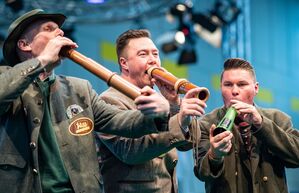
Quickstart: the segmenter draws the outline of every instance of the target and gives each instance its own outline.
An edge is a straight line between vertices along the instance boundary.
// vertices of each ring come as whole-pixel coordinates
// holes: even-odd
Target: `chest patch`
[[[77,136],[81,136],[89,134],[94,128],[94,124],[92,120],[86,117],[82,117],[75,120],[70,124],[69,128],[69,132],[73,135]]]

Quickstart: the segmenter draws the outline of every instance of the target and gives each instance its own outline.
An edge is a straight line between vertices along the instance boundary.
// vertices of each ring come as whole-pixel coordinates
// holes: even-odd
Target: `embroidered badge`
[[[70,119],[76,115],[82,112],[83,110],[84,109],[80,106],[76,104],[74,104],[70,105],[68,108],[67,106],[66,113],[68,118]]]
[[[70,124],[69,128],[69,132],[73,135],[77,136],[81,136],[89,134],[93,129],[94,128],[94,124],[92,120],[86,117],[82,117],[75,120]]]

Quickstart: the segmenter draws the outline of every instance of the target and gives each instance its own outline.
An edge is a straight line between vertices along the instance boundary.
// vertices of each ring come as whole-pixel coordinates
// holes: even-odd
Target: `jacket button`
[[[36,143],[34,142],[30,142],[30,147],[31,149],[35,149],[36,147]]]
[[[40,123],[40,119],[36,117],[33,119],[33,123],[38,124]]]
[[[37,105],[42,105],[43,103],[42,99],[38,99],[37,101]]]
[[[33,85],[37,87],[38,87],[38,84],[36,80],[33,81],[34,84]]]
[[[33,171],[33,173],[37,175],[38,174],[38,170],[34,168]]]
[[[238,174],[237,170],[235,173],[235,176],[239,175]]]
[[[33,71],[35,67],[34,66],[30,66],[27,70],[28,73],[32,71],[32,69]]]
[[[177,142],[178,140],[175,138],[174,138],[170,140],[170,144],[173,144]]]
[[[268,177],[266,176],[264,176],[263,179],[264,182],[267,182],[268,181]]]

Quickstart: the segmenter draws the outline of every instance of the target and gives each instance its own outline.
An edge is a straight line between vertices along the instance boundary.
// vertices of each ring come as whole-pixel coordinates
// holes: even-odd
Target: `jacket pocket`
[[[8,192],[12,193],[21,192],[26,192],[29,187],[30,190],[30,182],[27,181],[29,178],[26,179],[26,175],[27,167],[26,168],[27,163],[26,162],[21,155],[11,154],[0,154],[0,174],[1,178],[0,185],[0,192]]]
[[[0,180],[12,180],[14,181],[18,179],[23,177],[25,172],[24,169],[26,165],[26,161],[24,160],[22,156],[13,154],[0,154],[0,175],[2,179]],[[11,181],[10,183],[12,183]]]
[[[19,155],[9,154],[0,154],[0,168],[3,169],[11,167],[20,168],[24,168],[26,164],[26,162],[23,158],[23,157]]]

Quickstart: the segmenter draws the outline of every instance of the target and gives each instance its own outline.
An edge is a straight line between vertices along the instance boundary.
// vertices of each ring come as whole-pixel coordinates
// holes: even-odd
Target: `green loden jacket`
[[[159,122],[166,122],[168,118],[156,120],[152,118],[148,118],[138,111],[122,111],[114,107],[103,102],[92,88],[88,81],[72,77],[56,76],[55,82],[50,87],[49,105],[53,128],[54,128],[60,150],[61,156],[73,187],[76,193],[100,193],[99,169],[97,159],[94,138],[94,129],[105,133],[123,135],[129,137],[138,137],[153,132],[157,132],[156,125]],[[12,68],[5,66],[0,67],[0,169],[0,193],[41,193],[41,184],[39,176],[38,149],[38,138],[44,110],[42,96],[35,80],[43,69],[37,59],[32,59],[19,64]],[[75,105],[80,111],[70,111],[71,105]]]
[[[178,193],[178,188],[176,174],[176,166],[178,161],[177,148],[181,151],[186,151],[192,148],[192,142],[195,137],[193,130],[198,128],[191,125],[188,133],[184,133],[180,127],[178,122],[177,115],[175,115],[170,118],[169,125],[169,131],[156,134],[151,134],[132,139],[113,135],[109,135],[101,133],[97,133],[97,143],[99,150],[99,155],[100,173],[103,180],[103,188],[105,193],[163,193]],[[134,104],[133,100],[111,87],[101,94],[101,98],[108,103],[116,106],[121,109],[136,109],[136,105]],[[200,137],[200,130],[197,134],[198,140]]]
[[[228,155],[224,157],[224,161],[219,163],[218,161],[212,161],[208,159],[207,152],[209,148],[209,130],[212,124],[216,124],[221,120],[225,113],[225,108],[219,108],[204,116],[200,122],[200,126],[202,133],[199,148],[199,160],[195,168],[195,175],[201,180],[205,182],[205,188],[207,193],[288,193],[286,178],[285,173],[285,168],[294,168],[299,166],[299,131],[294,129],[289,116],[275,109],[271,109],[257,108],[263,119],[262,128],[258,129],[251,126],[251,130],[252,138],[251,137],[252,148],[250,156],[245,150],[240,134],[235,124],[233,128],[233,133],[232,148]]]

